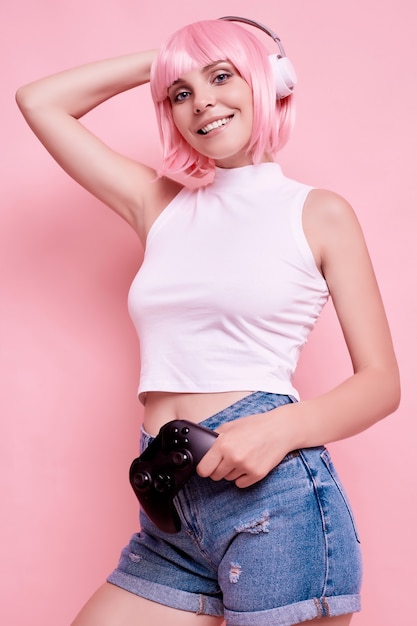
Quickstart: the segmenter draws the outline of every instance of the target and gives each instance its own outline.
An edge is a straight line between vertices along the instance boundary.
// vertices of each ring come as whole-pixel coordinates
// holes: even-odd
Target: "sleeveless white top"
[[[302,209],[310,187],[287,178],[277,163],[263,163],[234,169],[216,169],[214,182],[197,190],[183,189],[156,219],[149,233],[143,263],[131,286],[128,299],[129,311],[139,336],[141,349],[141,369],[139,396],[142,402],[147,391],[186,392],[261,391],[299,396],[291,382],[301,350],[329,295],[325,280],[319,272],[302,228]]]

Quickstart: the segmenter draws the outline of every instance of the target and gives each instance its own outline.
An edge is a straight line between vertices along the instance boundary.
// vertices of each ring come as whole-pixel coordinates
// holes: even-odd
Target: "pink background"
[[[126,308],[127,289],[140,261],[141,250],[132,230],[63,174],[27,128],[13,101],[18,85],[70,65],[157,45],[172,31],[186,22],[234,13],[261,20],[279,33],[299,73],[297,125],[291,142],[280,158],[287,174],[312,184],[336,190],[352,202],[364,227],[386,304],[402,372],[403,402],[397,413],[358,437],[330,446],[350,494],[362,538],[365,562],[363,612],[353,620],[356,626],[415,625],[415,584],[417,579],[415,442],[417,438],[415,384],[416,322],[416,147],[415,27],[417,11],[413,0],[344,2],[329,0],[256,0],[213,0],[209,3],[118,0],[76,0],[72,2],[15,0],[0,17],[4,32],[0,40],[2,65],[2,184],[0,262],[1,284],[1,435],[0,439],[1,521],[0,623],[15,626],[68,624],[80,606],[117,562],[119,550],[136,528],[136,503],[127,481],[128,465],[136,453],[141,408],[135,398],[138,370],[138,345]],[[157,163],[158,139],[147,87],[119,97],[88,116],[88,123],[111,144],[132,155]],[[328,388],[350,372],[348,357],[330,305],[303,356],[297,381],[304,396]]]

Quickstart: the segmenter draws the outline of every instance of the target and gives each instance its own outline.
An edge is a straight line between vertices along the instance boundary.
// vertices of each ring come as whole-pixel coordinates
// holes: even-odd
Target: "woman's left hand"
[[[235,482],[236,486],[243,488],[251,485],[263,479],[274,467],[278,465],[287,453],[291,451],[290,443],[291,439],[289,431],[284,426],[285,422],[284,418],[288,415],[287,411],[292,409],[294,405],[288,404],[263,414],[250,415],[222,425],[217,430],[220,435],[198,465],[197,472],[201,477],[209,477],[214,480],[226,479]]]

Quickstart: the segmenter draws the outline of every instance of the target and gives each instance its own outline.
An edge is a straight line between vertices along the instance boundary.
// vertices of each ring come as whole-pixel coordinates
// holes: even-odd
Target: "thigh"
[[[158,623],[167,626],[221,626],[223,618],[204,615],[198,615],[194,613],[171,608],[140,597],[109,583],[105,583],[90,599],[70,626],[153,626]]]

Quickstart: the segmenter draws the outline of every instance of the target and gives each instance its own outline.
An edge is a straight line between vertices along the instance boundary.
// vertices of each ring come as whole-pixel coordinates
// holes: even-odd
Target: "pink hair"
[[[172,115],[171,104],[167,94],[168,87],[181,76],[196,68],[205,66],[220,60],[227,60],[233,64],[239,73],[252,89],[254,112],[252,135],[247,150],[252,156],[254,164],[259,163],[265,153],[273,156],[288,140],[292,126],[293,116],[292,95],[280,101],[276,99],[274,81],[266,50],[259,40],[246,29],[234,23],[219,20],[197,22],[184,27],[173,34],[161,49],[152,66],[150,83],[163,147],[163,161],[159,174],[166,175],[182,172],[195,176],[203,176],[212,170],[214,166],[213,162],[193,149],[184,139],[175,126]]]

